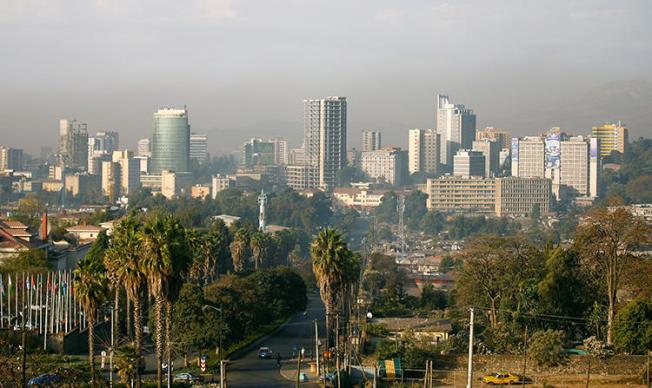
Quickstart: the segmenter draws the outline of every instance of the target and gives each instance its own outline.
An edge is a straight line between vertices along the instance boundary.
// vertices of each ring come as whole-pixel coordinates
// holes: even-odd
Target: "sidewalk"
[[[280,373],[285,379],[296,382],[297,378],[297,360],[296,359],[283,362]],[[319,377],[317,372],[311,372],[310,368],[310,364],[314,364],[314,361],[307,360],[301,363],[301,367],[300,372],[306,375],[307,381],[301,384],[312,385],[314,384],[319,385]]]

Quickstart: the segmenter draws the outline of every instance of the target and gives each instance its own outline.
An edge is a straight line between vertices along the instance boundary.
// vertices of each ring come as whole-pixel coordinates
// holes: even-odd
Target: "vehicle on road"
[[[327,372],[327,373],[320,375],[319,380],[322,381],[331,382],[335,381],[336,377],[336,374],[332,372]]]
[[[266,347],[260,347],[258,353],[258,357],[262,359],[270,359],[273,357],[273,353],[270,348]]]
[[[60,381],[59,375],[51,373],[46,374],[42,374],[35,377],[29,380],[27,384],[28,387],[38,387],[53,386]]]
[[[201,377],[196,375],[194,375],[191,373],[183,372],[185,373],[179,373],[174,376],[173,381],[176,382],[187,382],[185,383],[199,382],[201,381]]]
[[[481,379],[482,382],[489,385],[506,385],[517,384],[521,382],[521,377],[517,375],[504,371],[494,372],[494,373],[483,376]]]

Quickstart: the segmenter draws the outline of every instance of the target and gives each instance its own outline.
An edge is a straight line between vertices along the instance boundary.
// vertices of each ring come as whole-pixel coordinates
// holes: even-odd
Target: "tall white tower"
[[[265,194],[263,189],[261,189],[261,193],[258,198],[258,202],[260,206],[259,213],[259,229],[261,232],[265,232],[266,228],[266,211],[267,195]]]

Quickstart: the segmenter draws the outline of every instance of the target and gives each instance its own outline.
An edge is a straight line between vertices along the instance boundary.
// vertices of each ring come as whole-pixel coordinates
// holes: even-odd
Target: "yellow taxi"
[[[505,371],[494,372],[494,373],[483,376],[481,380],[484,383],[491,385],[509,385],[513,384],[520,383],[521,380],[519,376]]]

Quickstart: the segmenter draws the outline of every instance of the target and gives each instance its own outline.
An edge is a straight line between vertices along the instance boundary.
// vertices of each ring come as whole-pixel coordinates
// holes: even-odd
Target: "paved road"
[[[281,376],[275,359],[259,359],[257,355],[259,347],[264,346],[269,347],[275,354],[280,352],[283,362],[290,362],[293,346],[304,347],[306,352],[306,357],[310,357],[311,351],[314,347],[314,319],[318,320],[319,324],[320,338],[325,333],[324,320],[324,306],[316,293],[309,296],[308,307],[305,314],[299,313],[292,317],[287,323],[274,333],[267,337],[263,338],[250,346],[238,355],[232,358],[227,370],[227,375],[229,387],[292,387],[295,383],[287,380]]]

